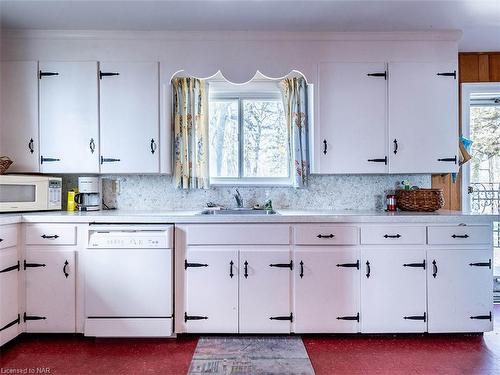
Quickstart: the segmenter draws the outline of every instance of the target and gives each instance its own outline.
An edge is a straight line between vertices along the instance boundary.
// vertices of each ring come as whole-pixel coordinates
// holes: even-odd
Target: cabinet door
[[[159,90],[158,63],[143,63],[101,62],[100,67],[100,118],[101,150],[101,173],[159,173],[159,150],[158,146],[159,126]]]
[[[428,294],[429,332],[484,332],[493,330],[492,314],[493,310],[493,293],[492,250],[463,250],[428,250],[427,259],[429,266],[427,272]]]
[[[67,332],[75,332],[75,256],[73,250],[55,250],[28,248],[26,252],[26,316],[25,316],[27,332],[48,332],[52,333]]]
[[[185,316],[180,318],[185,320],[186,331],[198,333],[238,333],[238,251],[233,248],[191,247],[187,251],[185,260],[186,286]]]
[[[425,332],[427,328],[426,288],[425,255],[425,250],[411,250],[400,248],[387,250],[381,249],[362,249],[361,314],[361,333],[406,332]]]
[[[20,322],[19,317],[19,299],[18,295],[19,291],[19,261],[16,247],[11,247],[6,249],[0,250],[0,346],[9,341],[18,335]]]
[[[39,84],[40,90],[40,158],[42,173],[98,173],[99,169],[98,154],[98,103],[97,62],[40,62]]]
[[[0,79],[1,83],[0,88],[0,155],[11,157],[13,163],[8,172],[39,172],[38,104],[38,63],[34,61],[15,61],[13,62],[1,62],[1,68]]]
[[[455,61],[450,63],[389,63],[389,139],[394,149],[390,153],[390,173],[437,173],[456,172],[458,168],[457,159],[458,146],[457,93],[457,80],[452,76],[438,74],[455,73],[457,69]]]
[[[385,63],[321,63],[319,70],[319,103],[320,113],[319,120],[320,144],[315,146],[316,158],[319,162],[319,173],[382,173],[387,172],[387,163],[385,158],[387,154],[386,135],[387,90],[386,67]]]
[[[294,266],[295,304],[294,313],[295,333],[344,333],[359,332],[360,292],[359,252],[357,250],[334,247],[319,248],[315,247],[301,247],[295,249]]]
[[[246,248],[240,251],[239,320],[239,333],[291,333],[291,321],[293,317],[290,302],[291,261],[289,247],[275,248],[258,247],[258,248]]]

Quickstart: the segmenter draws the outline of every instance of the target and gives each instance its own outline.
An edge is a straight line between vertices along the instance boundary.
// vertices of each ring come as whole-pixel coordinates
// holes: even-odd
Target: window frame
[[[238,177],[214,177],[210,175],[210,184],[213,186],[256,186],[260,187],[267,186],[276,186],[293,187],[291,164],[291,151],[290,132],[288,128],[288,136],[287,167],[287,177],[244,177],[244,129],[243,102],[246,100],[268,100],[283,101],[281,91],[274,90],[272,91],[223,91],[211,92],[209,95],[209,106],[212,101],[236,100],[238,104]]]

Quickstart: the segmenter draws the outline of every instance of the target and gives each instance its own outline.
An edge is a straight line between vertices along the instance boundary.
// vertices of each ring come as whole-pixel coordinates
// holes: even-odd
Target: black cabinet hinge
[[[270,267],[283,268],[290,268],[288,269],[293,270],[293,262],[291,259],[290,263],[283,263],[269,264]]]
[[[187,315],[187,314],[185,311],[184,317],[184,321],[186,322],[192,320],[206,320],[209,318],[206,316],[193,316]]]
[[[197,268],[202,267],[208,267],[208,264],[196,263],[189,263],[186,259],[184,263],[184,268],[187,269],[189,267]]]
[[[121,74],[117,72],[105,72],[99,71],[99,79],[103,80],[101,79],[104,77],[106,77],[117,76]]]
[[[371,162],[384,163],[386,166],[388,162],[388,159],[386,155],[384,158],[381,158],[369,159],[366,161]]]
[[[20,314],[18,314],[18,318],[13,321],[0,328],[0,332],[5,330],[17,324],[19,325],[21,321],[20,318]]]
[[[455,79],[457,78],[457,74],[455,69],[453,72],[449,72],[437,73],[438,76],[453,77]]]
[[[355,321],[359,322],[360,320],[360,316],[359,312],[355,315],[357,316],[340,316],[335,319],[339,320]]]
[[[25,259],[23,262],[23,268],[25,271],[28,267],[29,268],[46,267],[46,264],[38,263],[27,263]]]
[[[39,73],[39,79],[42,79],[44,77],[54,76],[58,76],[60,74],[57,72],[44,72],[40,70]]]
[[[368,73],[367,76],[372,77],[384,77],[384,80],[387,80],[387,71],[383,72],[375,73]]]
[[[279,316],[271,317],[268,319],[272,320],[283,321],[289,320],[287,321],[293,322],[293,313],[289,313],[291,314],[288,316]]]
[[[491,310],[488,315],[482,315],[474,316],[470,316],[470,319],[485,320],[493,321],[492,320],[492,315]]]
[[[106,162],[120,162],[121,160],[122,159],[114,158],[105,158],[102,156],[101,155],[100,160],[101,164],[104,164]]]
[[[46,320],[46,317],[42,316],[35,316],[27,315],[26,312],[23,315],[23,320],[24,322],[29,321],[42,320]]]
[[[356,263],[348,263],[336,264],[336,268],[337,267],[357,268],[359,271],[360,265],[360,261],[358,260],[357,259]]]
[[[457,156],[453,156],[455,157],[445,158],[438,158],[437,161],[444,162],[455,162],[453,163],[457,164]]]
[[[416,268],[420,267],[424,269],[425,271],[426,267],[426,262],[424,259],[422,263],[407,263],[402,265],[405,267],[411,267]]]
[[[8,267],[2,270],[0,270],[0,273],[5,273],[10,272],[16,270],[16,271],[20,271],[20,263],[18,260],[17,265],[16,265]]]
[[[423,315],[411,316],[404,316],[403,318],[406,320],[417,320],[426,322],[426,312],[424,312]]]
[[[61,160],[58,158],[52,158],[41,156],[40,159],[40,163],[43,164],[45,162],[56,162]]]
[[[490,270],[492,267],[492,263],[490,258],[488,262],[483,262],[469,263],[469,266],[484,267],[488,267]]]

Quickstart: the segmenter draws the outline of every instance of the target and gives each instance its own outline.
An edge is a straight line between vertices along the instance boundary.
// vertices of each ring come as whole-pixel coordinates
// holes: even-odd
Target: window
[[[289,140],[281,94],[274,83],[274,91],[269,91],[258,93],[249,91],[237,92],[211,92],[209,103],[210,172],[211,183],[220,184],[287,185],[291,184],[289,154]]]

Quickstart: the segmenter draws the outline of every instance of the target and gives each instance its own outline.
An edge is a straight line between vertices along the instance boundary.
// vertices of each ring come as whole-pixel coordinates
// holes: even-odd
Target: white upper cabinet
[[[100,67],[100,119],[101,165],[100,169],[102,173],[160,173],[159,146],[159,80],[158,63],[101,62]]]
[[[392,148],[390,152],[390,173],[439,173],[456,172],[458,168],[457,80],[456,75],[457,67],[455,62],[448,63],[389,63],[389,139]]]
[[[315,147],[314,151],[318,164],[315,172],[324,174],[339,173],[387,173],[386,117],[387,109],[387,75],[385,62],[378,63],[321,63],[319,67],[319,119],[320,123],[319,136],[319,143]]]
[[[34,61],[12,61],[1,63],[0,86],[0,156],[8,156],[14,161],[8,172],[39,172],[38,104],[38,63]]]
[[[98,105],[97,62],[40,62],[39,67],[40,153],[41,173],[98,173]]]

